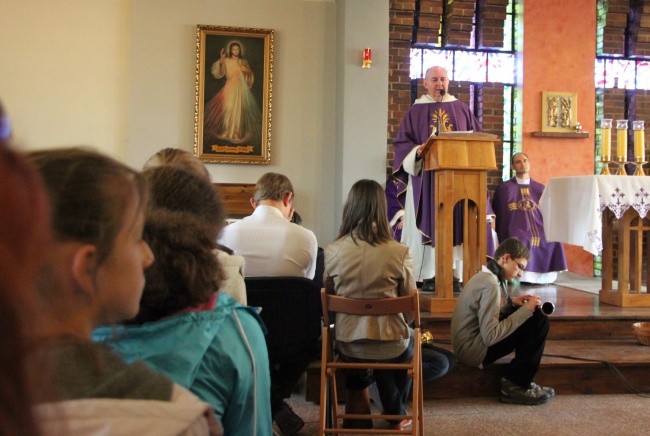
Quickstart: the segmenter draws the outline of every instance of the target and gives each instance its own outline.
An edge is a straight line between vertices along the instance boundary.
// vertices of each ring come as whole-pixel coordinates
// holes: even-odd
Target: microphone
[[[444,96],[446,93],[447,92],[443,89],[441,89],[440,92],[441,97],[445,97]]]

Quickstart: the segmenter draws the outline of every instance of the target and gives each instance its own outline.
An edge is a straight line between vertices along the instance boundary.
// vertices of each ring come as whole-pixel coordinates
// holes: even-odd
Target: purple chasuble
[[[403,209],[397,200],[398,194],[398,187],[402,186],[397,180],[390,176],[386,182],[385,194],[387,199],[388,213],[388,218],[389,222]],[[393,233],[393,237],[397,242],[401,242],[401,237],[402,229],[397,225],[402,219],[395,221],[392,227]],[[404,191],[407,186],[403,186]]]
[[[539,200],[544,190],[544,185],[530,179],[530,184],[518,184],[515,177],[500,184],[495,191],[493,202],[493,208],[496,215],[496,228],[499,240],[502,241],[510,237],[516,237],[529,249],[531,257],[526,270],[537,273],[557,272],[567,270],[565,255],[562,244],[555,242],[547,242],[545,236],[542,215],[538,205]]]
[[[404,208],[406,191],[409,179],[409,174],[405,172],[402,165],[404,160],[413,148],[425,143],[440,119],[440,128],[441,132],[460,131],[469,131],[482,132],[482,128],[465,103],[458,100],[450,102],[414,104],[407,113],[393,142],[394,153],[393,174],[387,183],[395,183],[396,200],[388,198],[388,204],[389,210],[399,207]],[[435,203],[433,196],[435,191],[433,171],[422,171],[419,176],[412,176],[414,204],[417,227],[422,234],[422,243],[435,245],[434,234],[435,225],[434,221]],[[458,245],[462,240],[462,216],[455,212],[454,221],[454,245]],[[397,200],[398,205],[390,204]]]

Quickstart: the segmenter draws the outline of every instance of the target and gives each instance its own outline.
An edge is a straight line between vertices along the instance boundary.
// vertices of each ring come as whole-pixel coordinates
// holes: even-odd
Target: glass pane
[[[637,89],[644,89],[646,90],[650,89],[650,62],[646,61],[637,61]]]
[[[486,53],[470,52],[456,52],[456,60],[453,80],[458,81],[464,81],[483,82],[486,80],[487,62],[487,58]]]
[[[444,67],[447,71],[450,80],[457,80],[453,78],[453,52],[446,50],[437,50],[423,49],[423,75],[425,74],[427,69],[434,66],[440,66]]]
[[[635,89],[635,62],[633,61],[622,59],[608,59],[604,61],[605,67],[605,88]]]
[[[508,51],[513,51],[512,44],[512,15],[508,14],[504,23],[504,34],[503,49],[501,50]]]
[[[488,56],[488,81],[491,82],[505,83],[514,84],[515,72],[515,54],[499,53],[490,53]]]
[[[410,51],[410,79],[417,79],[422,77],[422,49],[412,48]]]
[[[512,107],[512,97],[511,86],[504,86],[504,103],[503,112],[504,122],[503,141],[512,141],[511,135],[512,115],[511,111]]]
[[[606,62],[602,59],[596,59],[595,64],[595,84],[596,88],[604,88],[605,86],[605,77],[604,62]]]

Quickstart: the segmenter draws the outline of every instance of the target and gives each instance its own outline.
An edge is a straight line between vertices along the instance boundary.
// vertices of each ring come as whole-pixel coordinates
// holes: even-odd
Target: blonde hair
[[[174,165],[180,167],[205,179],[210,182],[213,182],[210,174],[204,164],[196,157],[189,152],[181,149],[173,148],[164,148],[159,151],[148,159],[143,166],[143,170],[146,170],[158,167],[164,165]]]

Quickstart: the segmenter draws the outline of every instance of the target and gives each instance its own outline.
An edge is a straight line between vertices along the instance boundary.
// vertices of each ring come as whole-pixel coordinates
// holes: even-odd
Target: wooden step
[[[640,345],[634,340],[617,340],[547,341],[545,352],[540,368],[535,380],[540,385],[553,387],[558,395],[583,394],[608,394],[631,393],[614,373],[606,366],[598,361],[609,361],[631,383],[638,386],[646,385],[646,392],[650,392],[650,347]],[[515,356],[510,354],[484,369],[473,368],[457,363],[452,371],[441,379],[425,384],[424,395],[426,399],[445,398],[460,398],[498,396],[500,388],[500,379],[506,364]],[[306,400],[317,402],[320,388],[320,362],[314,362],[307,371]],[[551,356],[569,356],[596,361],[592,362]]]
[[[640,317],[604,317],[596,318],[561,316],[551,316],[548,340],[587,340],[633,339],[634,335],[632,327],[633,322],[646,321],[650,318],[650,310],[648,316]],[[450,341],[450,332],[451,316],[446,316],[423,314],[421,320],[423,329],[428,329],[433,333],[435,340]]]
[[[650,348],[639,344],[633,340],[617,340],[547,341],[545,353],[535,380],[540,385],[553,387],[558,395],[583,394],[608,394],[631,393],[610,369],[602,363],[568,359],[554,356],[566,356],[610,362],[630,382],[638,386],[646,384],[646,389],[650,389]],[[499,382],[506,365],[515,354],[505,357],[482,370],[458,364],[448,375],[424,386],[425,398],[453,398],[498,396],[500,388]]]

